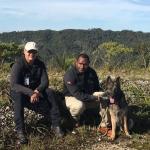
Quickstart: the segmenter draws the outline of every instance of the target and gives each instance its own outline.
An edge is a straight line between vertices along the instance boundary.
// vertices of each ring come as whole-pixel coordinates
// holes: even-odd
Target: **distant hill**
[[[111,41],[115,41],[124,44],[129,47],[135,47],[137,43],[142,42],[149,42],[150,40],[150,33],[136,32],[126,30],[120,31],[113,31],[109,30],[105,31],[101,29],[80,30],[71,29],[67,29],[65,30],[57,31],[49,30],[29,31],[16,32],[2,33],[0,35],[0,41],[3,42],[14,42],[18,44],[22,44],[28,41],[35,41],[39,44],[40,52],[45,59],[47,59],[53,54],[61,53],[65,51],[69,54],[70,53],[78,53],[82,51],[85,51],[89,53],[93,50],[100,44],[104,42]]]

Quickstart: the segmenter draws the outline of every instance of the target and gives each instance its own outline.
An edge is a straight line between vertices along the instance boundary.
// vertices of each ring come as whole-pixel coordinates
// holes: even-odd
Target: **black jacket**
[[[79,73],[75,67],[76,66],[71,66],[67,71],[64,76],[64,88],[63,92],[65,96],[73,96],[82,101],[86,101],[95,100],[96,98],[96,97],[92,95],[95,91],[99,91],[100,89],[98,78],[96,73],[93,69],[89,67],[84,73]]]
[[[32,96],[34,90],[36,89],[40,92],[42,92],[47,88],[49,83],[48,80],[48,76],[46,70],[46,68],[43,62],[38,59],[36,59],[32,65],[29,65],[26,61],[24,57],[24,56],[17,61],[16,62],[12,67],[10,80],[11,90],[18,92],[20,92],[26,95]]]

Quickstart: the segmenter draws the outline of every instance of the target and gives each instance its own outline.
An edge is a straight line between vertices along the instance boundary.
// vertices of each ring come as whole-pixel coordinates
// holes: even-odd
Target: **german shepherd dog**
[[[110,136],[110,139],[113,140],[116,138],[116,130],[118,125],[124,131],[126,135],[126,136],[131,137],[130,133],[129,135],[128,122],[128,115],[127,117],[128,109],[128,105],[126,101],[124,92],[121,90],[120,81],[120,77],[113,79],[112,79],[109,75],[103,84],[104,88],[104,94],[107,98],[108,96],[107,107],[108,108],[104,107],[107,105],[104,105],[102,104],[104,100],[103,99],[101,104],[100,102],[100,115],[102,115],[101,111],[105,109],[106,115],[110,115],[107,117],[110,118],[109,121],[111,125],[112,129],[112,132]],[[106,113],[106,109],[108,110]],[[101,127],[101,124],[100,125]]]

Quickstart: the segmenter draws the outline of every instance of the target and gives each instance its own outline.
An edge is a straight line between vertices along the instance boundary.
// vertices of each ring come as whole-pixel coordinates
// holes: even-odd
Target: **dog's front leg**
[[[124,125],[124,131],[126,135],[127,136],[131,138],[131,135],[129,133],[127,120],[127,116],[125,114],[123,118],[124,120],[123,119]]]
[[[116,138],[116,118],[115,114],[111,112],[111,117],[112,129],[112,133],[110,139],[113,140]]]

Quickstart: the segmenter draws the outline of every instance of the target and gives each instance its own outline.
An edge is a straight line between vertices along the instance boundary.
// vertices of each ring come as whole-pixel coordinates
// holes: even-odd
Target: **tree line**
[[[54,65],[59,65],[63,68],[67,68],[65,67],[68,66],[68,62],[72,61],[74,56],[81,52],[85,52],[89,54],[92,60],[91,64],[95,67],[101,67],[106,66],[110,68],[127,67],[133,67],[148,68],[150,64],[149,65],[150,45],[150,33],[135,32],[126,30],[122,31],[113,31],[109,30],[105,31],[99,29],[79,30],[67,29],[69,30],[55,31],[50,30],[30,31],[17,32],[1,33],[0,36],[0,60],[2,65],[5,62],[9,62],[14,60],[16,56],[20,54],[24,44],[28,41],[33,40],[39,44],[39,50],[40,55],[45,62]]]

